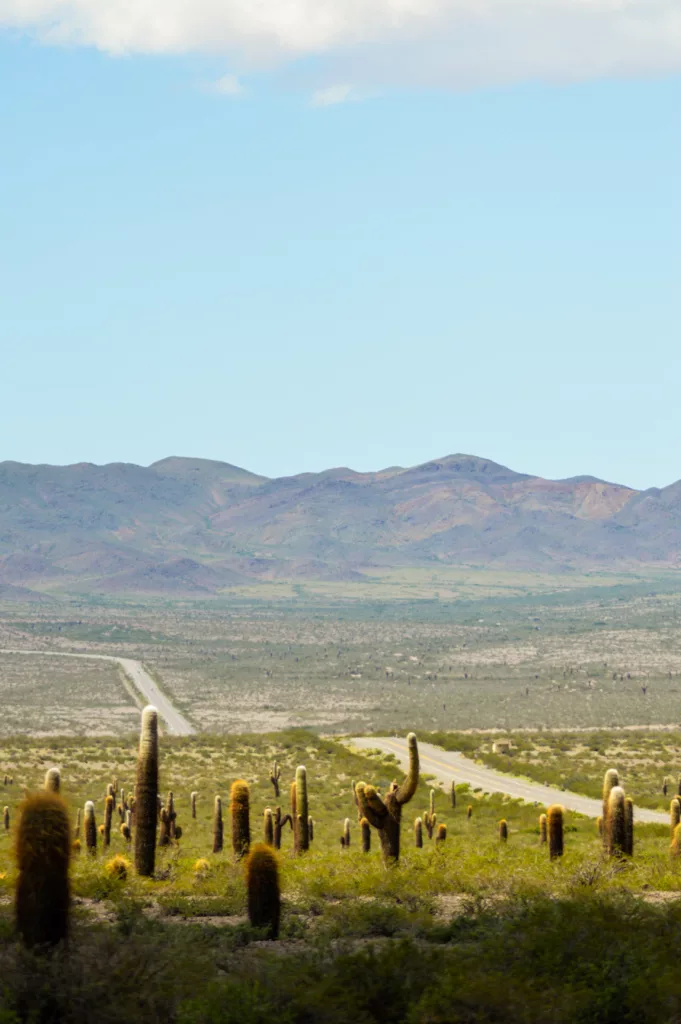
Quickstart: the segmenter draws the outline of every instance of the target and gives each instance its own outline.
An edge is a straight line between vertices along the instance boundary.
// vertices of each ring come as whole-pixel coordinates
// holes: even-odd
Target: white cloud
[[[349,99],[352,91],[352,86],[339,84],[327,88],[316,90],[312,95],[311,105],[317,107],[323,107],[342,103]]]
[[[26,30],[46,43],[91,45],[111,53],[223,53],[239,68],[277,67],[307,56],[323,57],[317,87],[350,80],[362,89],[394,85],[427,85],[454,88],[538,78],[546,80],[572,80],[592,77],[652,74],[681,70],[681,0],[0,0],[0,25]],[[340,86],[326,86],[327,95]]]
[[[209,87],[210,91],[218,93],[222,95],[233,97],[241,95],[246,91],[236,75],[232,74],[225,74],[214,82]]]

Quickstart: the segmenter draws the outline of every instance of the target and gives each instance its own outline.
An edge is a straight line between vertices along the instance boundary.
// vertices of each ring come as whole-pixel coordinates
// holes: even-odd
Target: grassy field
[[[458,787],[456,810],[443,792],[436,796],[437,817],[449,828],[446,843],[415,849],[411,822],[429,806],[428,778],[404,811],[402,859],[397,867],[384,868],[374,831],[369,855],[361,852],[350,782],[362,778],[385,788],[397,772],[390,757],[359,757],[338,743],[301,730],[275,734],[162,740],[162,791],[173,790],[183,836],[176,847],[158,851],[156,879],[112,880],[105,867],[113,853],[128,854],[126,841],[115,831],[109,851],[75,855],[71,873],[77,916],[70,950],[47,960],[21,950],[12,933],[13,829],[0,835],[0,1021],[92,1021],[92,999],[101,1021],[263,1022],[273,1014],[288,1022],[384,1021],[671,1020],[681,1007],[673,982],[673,946],[681,936],[681,915],[674,897],[681,889],[681,867],[669,854],[669,834],[665,826],[637,826],[633,861],[606,861],[593,821],[567,815],[564,858],[552,863],[537,834],[539,808]],[[212,855],[212,801],[216,792],[227,802],[230,782],[241,776],[250,783],[252,838],[260,838],[263,808],[275,804],[269,769],[275,756],[282,766],[282,807],[297,763],[307,764],[315,838],[309,854],[294,858],[286,831],[279,863],[284,901],[281,942],[269,944],[246,924],[244,871],[231,852],[229,819],[226,813],[224,853]],[[105,787],[114,774],[128,791],[134,782],[135,739],[51,740],[49,747],[22,737],[1,742],[0,775],[11,774],[14,782],[1,790],[14,827],[23,790],[41,785],[47,766],[61,766],[63,792],[74,818],[86,799],[94,799],[100,821]],[[339,841],[345,817],[351,819],[352,845],[343,851]],[[498,821],[504,816],[510,827],[508,843],[498,841]],[[655,995],[646,999],[642,981],[655,974]],[[189,793],[199,791],[197,820],[191,820]],[[208,860],[208,868],[196,869],[198,859]]]

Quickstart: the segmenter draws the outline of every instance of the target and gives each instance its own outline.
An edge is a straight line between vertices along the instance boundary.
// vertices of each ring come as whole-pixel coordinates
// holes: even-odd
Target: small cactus
[[[10,829],[10,814],[9,807],[5,806],[3,810],[3,826],[6,831]]]
[[[222,804],[221,797],[216,795],[214,803],[213,828],[213,853],[220,853],[223,849],[223,827]]]
[[[436,844],[444,843],[447,837],[447,828],[446,824],[442,823],[437,826],[436,836],[435,837]]]
[[[499,823],[498,829],[499,831],[499,838],[501,842],[506,842],[508,839],[508,825],[506,819],[502,819]]]
[[[42,791],[29,796],[21,806],[16,841],[16,855],[18,870],[16,888],[15,909],[17,930],[28,946],[54,945],[67,938],[69,921],[70,892],[68,875],[72,841],[71,826],[66,805],[58,794],[52,791]]]
[[[248,854],[250,846],[250,799],[248,783],[242,780],[237,780],[232,785],[230,795],[230,806],[232,822],[232,843],[235,856],[240,859]]]
[[[547,815],[544,813],[539,816],[539,826],[540,844],[547,844]]]
[[[110,794],[106,796],[105,805],[105,811],[103,829],[103,844],[106,848],[110,845],[111,837],[111,830],[113,813],[114,797]]]
[[[343,834],[344,840],[344,844],[346,848],[350,847],[351,843],[350,818],[346,818],[344,822]]]
[[[142,711],[136,786],[135,815],[136,824],[135,833],[135,866],[137,873],[143,876],[153,876],[155,863],[158,792],[158,713],[155,707],[149,705]]]
[[[294,829],[292,818],[290,814],[288,814],[282,817],[281,808],[277,807],[274,813],[274,848],[278,851],[281,847],[282,830],[288,822],[292,830]]]
[[[192,791],[191,796],[191,815],[192,819],[196,819],[197,815],[197,805],[198,791]]]
[[[310,843],[312,843],[314,839],[314,821],[311,815],[308,818],[308,838]]]
[[[123,822],[120,826],[120,831],[127,843],[131,843],[131,830],[129,825]]]
[[[470,820],[472,816],[473,812],[473,807],[472,805],[468,805],[467,810],[467,820]]]
[[[86,801],[84,809],[84,828],[86,847],[88,853],[93,856],[96,854],[97,844],[97,829],[95,817],[95,807],[93,801]]]
[[[271,808],[266,808],[264,812],[264,842],[270,846],[274,846],[274,817]]]
[[[279,781],[281,777],[281,768],[275,759],[270,776],[270,780],[274,788],[274,796],[278,799],[280,795],[280,788]]]
[[[451,806],[454,810],[456,807],[456,791],[455,780],[453,779],[451,780],[450,795]]]
[[[248,857],[246,867],[248,914],[250,924],[254,927],[267,929],[268,938],[277,939],[279,932],[281,905],[278,865],[276,856],[272,849],[264,844],[256,844]]]
[[[54,767],[47,770],[44,781],[44,789],[49,792],[59,793],[61,783],[60,770]]]
[[[361,838],[362,853],[369,853],[371,848],[371,829],[370,824],[366,818],[362,818],[359,823]]]
[[[603,816],[598,816],[596,820],[597,829],[600,837],[603,837]]]
[[[547,813],[549,848],[549,854],[551,861],[563,856],[564,848],[564,831],[563,827],[564,811],[562,805],[551,805],[548,809]]]
[[[196,877],[201,878],[205,877],[206,875],[210,873],[210,862],[204,858],[198,858],[193,865],[193,871]]]
[[[627,856],[633,856],[634,850],[634,804],[632,798],[626,796],[625,803],[625,843],[623,851]]]
[[[626,847],[626,819],[625,796],[624,790],[619,786],[613,786],[609,793],[608,808],[608,813],[606,821],[606,830],[607,852],[609,856],[616,856],[622,854]]]
[[[107,862],[105,866],[106,874],[111,878],[118,881],[126,881],[131,867],[131,863],[127,858],[121,855],[116,855]]]
[[[603,787],[603,808],[602,812],[603,826],[603,837],[604,847],[608,849],[608,838],[609,830],[608,821],[610,792],[614,787],[619,786],[619,778],[617,770],[610,769],[605,772]]]
[[[77,855],[80,854],[82,846],[81,840],[77,838],[73,841],[72,846],[72,852]]]
[[[423,823],[421,817],[417,817],[414,822],[414,827],[415,845],[418,849],[423,847]]]
[[[437,817],[434,807],[435,792],[432,788],[430,792],[429,811],[425,812],[423,817],[423,821],[429,839],[432,839],[436,827]]]
[[[75,838],[79,837],[81,833],[81,808],[77,808],[76,823],[74,828],[74,832]]]

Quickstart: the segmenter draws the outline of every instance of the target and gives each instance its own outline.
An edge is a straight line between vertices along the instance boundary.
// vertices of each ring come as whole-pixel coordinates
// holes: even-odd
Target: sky
[[[58,463],[127,461],[148,464],[171,454],[220,459],[272,477],[345,465],[360,470],[415,464],[458,451],[483,456],[523,471],[554,478],[588,474],[645,489],[681,479],[681,240],[681,4],[671,0],[258,0],[0,0],[0,460]]]

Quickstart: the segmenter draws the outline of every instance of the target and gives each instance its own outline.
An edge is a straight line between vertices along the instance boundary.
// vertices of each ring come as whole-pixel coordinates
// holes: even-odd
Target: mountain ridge
[[[376,571],[403,566],[470,565],[549,572],[647,565],[673,567],[681,564],[681,481],[643,491],[584,475],[556,481],[519,472],[485,458],[458,453],[414,465],[360,473],[345,466],[272,479],[223,461],[170,455],[145,467],[123,461],[100,465],[84,462],[65,466],[33,465],[10,461],[0,462],[0,586],[18,590],[55,587],[76,592],[122,592],[207,594],[271,579],[358,580]]]

